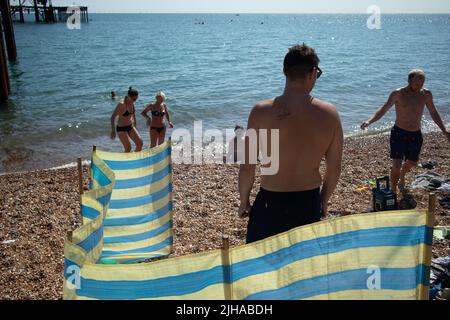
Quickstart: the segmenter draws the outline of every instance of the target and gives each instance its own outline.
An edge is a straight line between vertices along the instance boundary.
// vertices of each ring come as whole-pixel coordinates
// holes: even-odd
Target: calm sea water
[[[136,106],[138,111],[153,100],[154,93],[162,88],[168,96],[167,102],[176,127],[192,128],[194,120],[203,120],[204,128],[230,129],[236,124],[245,125],[250,109],[257,100],[278,95],[283,91],[284,80],[282,62],[289,46],[303,41],[315,47],[322,61],[323,76],[319,80],[313,94],[338,106],[347,135],[358,134],[358,125],[386,100],[392,90],[406,84],[407,72],[414,67],[424,68],[428,76],[426,86],[433,91],[437,107],[448,124],[450,117],[450,58],[450,17],[446,15],[383,15],[381,30],[369,30],[366,26],[367,15],[335,15],[165,14],[90,14],[92,21],[78,30],[70,30],[62,23],[52,25],[14,24],[19,59],[9,66],[12,94],[9,101],[0,105],[0,172],[50,167],[72,162],[79,156],[87,158],[93,144],[108,150],[122,150],[120,142],[109,140],[110,115],[116,104],[108,95],[113,89],[123,97],[131,84],[141,92]],[[392,110],[374,130],[384,131],[392,125],[394,114]],[[142,119],[138,119],[140,132],[148,146],[149,138]],[[424,124],[427,130],[437,130],[427,119]]]

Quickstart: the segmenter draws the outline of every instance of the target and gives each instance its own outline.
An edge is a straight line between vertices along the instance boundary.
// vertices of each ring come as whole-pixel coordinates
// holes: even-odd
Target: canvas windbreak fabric
[[[120,264],[133,263],[157,257],[166,256],[171,253],[173,244],[172,211],[172,179],[171,142],[169,141],[158,147],[137,153],[126,154],[106,152],[97,150],[92,154],[91,169],[91,190],[83,194],[81,198],[81,210],[83,218],[83,225],[68,236],[65,242],[65,274],[64,297],[68,299],[75,298],[77,285],[81,269],[88,264],[95,264],[106,268],[112,264]]]
[[[429,280],[429,266],[426,262],[432,241],[432,226],[427,224],[427,212],[414,210],[374,213],[354,215],[328,220],[297,228],[261,241],[227,250],[217,250],[194,255],[146,263],[119,265],[103,265],[94,262],[72,242],[66,240],[66,257],[81,255],[77,261],[70,260],[79,266],[79,277],[69,276],[78,280],[76,288],[66,295],[65,299],[202,299],[235,300],[297,299],[426,299]]]

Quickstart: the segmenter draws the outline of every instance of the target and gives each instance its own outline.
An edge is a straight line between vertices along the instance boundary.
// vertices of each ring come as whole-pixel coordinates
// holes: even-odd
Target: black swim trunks
[[[128,125],[130,126],[123,126],[125,127],[118,126],[116,127],[116,131],[119,132],[125,132],[129,133],[133,128],[133,125]]]
[[[321,209],[320,188],[308,191],[294,192],[272,192],[261,188],[251,209],[247,231],[247,243],[254,242],[292,229],[300,226],[318,222],[321,218]]]
[[[391,159],[404,160],[409,160],[414,162],[418,162],[423,142],[423,138],[421,130],[413,132],[402,129],[395,125],[391,131],[390,144],[391,150],[390,155]]]

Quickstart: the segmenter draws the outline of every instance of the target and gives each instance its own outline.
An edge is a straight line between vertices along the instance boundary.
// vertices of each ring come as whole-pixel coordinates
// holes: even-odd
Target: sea
[[[192,130],[195,121],[202,121],[202,129],[233,129],[235,125],[245,126],[251,107],[260,100],[280,95],[284,89],[283,60],[290,46],[303,42],[315,48],[321,60],[320,66],[323,72],[312,94],[316,97],[334,103],[339,110],[346,136],[367,135],[388,132],[393,123],[395,114],[393,109],[368,131],[362,132],[358,126],[386,101],[391,91],[406,85],[408,72],[414,68],[423,68],[427,74],[426,87],[433,92],[435,103],[446,124],[450,124],[450,15],[406,15],[382,14],[380,29],[368,29],[369,15],[359,14],[229,14],[89,14],[89,23],[83,23],[80,29],[70,29],[66,23],[36,24],[30,14],[24,24],[14,23],[18,59],[8,63],[11,91],[9,100],[0,104],[0,173],[48,168],[71,164],[79,157],[88,160],[93,145],[105,150],[122,151],[120,141],[110,139],[110,116],[118,101],[111,99],[110,92],[114,90],[121,99],[131,85],[140,92],[136,107],[138,114],[138,128],[147,147],[149,143],[149,133],[139,112],[154,99],[155,91],[162,90],[167,94],[167,103],[175,128]],[[426,110],[423,125],[424,131],[438,131]]]

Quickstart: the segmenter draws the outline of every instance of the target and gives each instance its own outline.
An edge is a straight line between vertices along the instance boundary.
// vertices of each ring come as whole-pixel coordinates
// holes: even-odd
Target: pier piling
[[[9,85],[9,78],[7,66],[6,57],[4,46],[3,32],[0,29],[0,101],[4,101],[7,100],[10,92]],[[0,19],[1,21],[1,16]]]
[[[8,55],[9,60],[14,61],[17,57],[17,53],[15,39],[13,24],[11,14],[11,10],[9,1],[0,1],[0,5],[2,17],[2,23],[5,36],[5,41],[7,49]]]
[[[40,22],[39,11],[38,7],[37,0],[33,0],[34,10],[35,15],[35,19],[36,23],[39,23]]]

